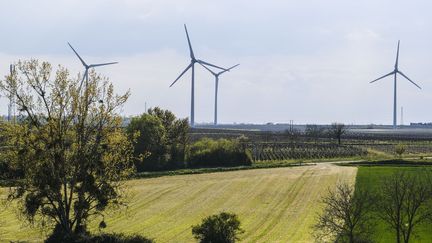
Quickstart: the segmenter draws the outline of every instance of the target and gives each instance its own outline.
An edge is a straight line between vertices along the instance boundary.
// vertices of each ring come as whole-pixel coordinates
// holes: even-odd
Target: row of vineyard
[[[405,145],[405,154],[410,154],[414,155],[419,154],[432,154],[432,145],[426,144],[421,144],[417,145],[413,144],[414,145]],[[363,147],[372,149],[383,152],[389,154],[395,154],[396,146],[396,144],[374,144],[376,145],[371,145],[363,146]]]
[[[331,144],[297,144],[295,143],[291,144],[287,143],[281,144],[267,144],[263,143],[261,144],[252,144],[248,146],[250,150],[255,161],[273,161],[280,160],[303,159],[317,159],[340,158],[345,158],[357,156],[363,156],[367,155],[367,150],[360,147]]]

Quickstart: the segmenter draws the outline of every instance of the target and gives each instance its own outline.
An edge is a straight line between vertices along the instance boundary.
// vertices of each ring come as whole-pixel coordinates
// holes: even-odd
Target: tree
[[[166,156],[168,149],[166,145],[166,132],[161,120],[157,117],[144,112],[141,116],[132,118],[132,119],[126,130],[131,137],[135,136],[136,132],[138,132],[137,142],[134,147],[134,154],[137,159],[135,164],[138,170],[138,171],[149,170],[159,170],[164,168],[168,159]]]
[[[401,158],[403,153],[406,151],[406,146],[402,144],[399,144],[395,146],[395,152],[398,156],[399,157]]]
[[[379,192],[380,197],[377,204],[378,208],[378,213],[381,219],[386,222],[395,233],[395,238],[398,243],[403,242],[408,243],[415,231],[416,227],[420,224],[426,222],[431,215],[428,203],[430,202],[431,196],[430,186],[425,179],[427,175],[410,175],[402,171],[399,171],[383,179],[383,182]]]
[[[305,135],[308,137],[312,138],[316,140],[324,135],[325,135],[325,130],[324,128],[319,126],[315,124],[307,124],[305,130]]]
[[[175,115],[171,111],[162,109],[158,107],[154,107],[156,108],[149,109],[148,113],[157,117],[160,119],[166,131],[167,138],[166,142],[170,152],[171,161],[179,163],[178,167],[179,166],[183,168],[184,164],[180,164],[185,161],[185,157],[188,141],[189,143],[189,131],[190,127],[187,118],[181,119],[177,119]]]
[[[192,232],[194,236],[199,242],[204,243],[232,243],[239,239],[238,235],[244,232],[240,227],[240,222],[237,215],[231,213],[223,212],[222,213],[215,215],[210,216],[204,219],[201,224],[192,227]]]
[[[123,95],[115,95],[112,84],[91,70],[88,80],[80,87],[81,77],[72,78],[66,68],[59,66],[54,75],[50,63],[31,60],[18,62],[17,69],[0,83],[0,89],[5,95],[12,94],[15,98],[17,107],[20,112],[20,123],[2,123],[0,133],[5,145],[2,155],[7,161],[23,171],[23,176],[9,194],[9,198],[19,202],[21,212],[30,223],[36,223],[46,227],[54,227],[56,233],[65,237],[85,233],[88,221],[102,215],[108,206],[122,205],[123,180],[133,172],[132,155],[133,149],[132,142],[125,134],[121,126],[122,119],[117,113],[129,96],[129,92]]]
[[[336,242],[367,242],[372,233],[373,226],[371,209],[374,202],[372,195],[368,190],[358,188],[354,194],[354,187],[346,183],[342,183],[337,185],[335,190],[329,190],[328,195],[323,198],[324,210],[322,214],[318,216],[318,221],[314,227],[315,235],[318,239],[327,239],[331,240],[336,238]]]
[[[332,123],[331,127],[329,128],[329,132],[330,136],[331,136],[337,139],[339,146],[341,143],[341,139],[343,135],[347,132],[347,130],[346,126],[342,123]]]
[[[172,112],[157,107],[148,110],[148,112],[133,118],[127,128],[127,132],[132,136],[137,132],[139,132],[136,145],[134,150],[134,154],[141,159],[136,162],[139,171],[148,170],[161,170],[166,169],[181,168],[185,167],[184,161],[188,143],[189,141],[189,125],[187,119],[177,119]]]

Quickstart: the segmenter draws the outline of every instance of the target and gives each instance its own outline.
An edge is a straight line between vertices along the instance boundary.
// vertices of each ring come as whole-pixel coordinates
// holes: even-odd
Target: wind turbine
[[[414,82],[409,78],[402,72],[398,69],[398,65],[399,51],[400,41],[398,41],[397,54],[396,58],[395,67],[393,71],[389,73],[370,82],[371,83],[373,83],[388,76],[394,75],[394,95],[393,114],[393,129],[396,129],[397,127],[397,109],[396,111],[397,103],[397,74],[399,74],[405,78],[410,82],[420,89],[422,88]]]
[[[88,65],[80,56],[77,52],[68,41],[68,44],[73,51],[79,59],[85,68],[85,72],[84,73],[83,78],[80,84],[79,90],[81,90],[82,85],[84,81],[84,79],[86,80],[86,84],[87,86],[88,78],[88,71],[90,68],[94,68],[99,66],[103,66],[115,64],[119,63],[117,62],[111,62],[107,63],[93,64]]]
[[[217,73],[205,66],[206,65],[201,64],[204,68],[208,70],[211,74],[213,74],[215,78],[215,96],[214,119],[214,125],[217,125],[217,106],[218,90],[219,76],[224,73],[231,70],[232,69],[236,67],[241,64],[237,64],[225,70],[223,70]]]
[[[203,64],[216,68],[223,70],[227,70],[225,69],[220,67],[201,60],[195,58],[190,39],[188,33],[186,25],[184,25],[184,27],[188,43],[190,54],[191,61],[190,63],[184,70],[174,81],[169,87],[171,87],[187,72],[190,68],[192,70],[191,83],[191,106],[190,125],[194,127],[194,86],[195,72],[194,67],[195,63]]]

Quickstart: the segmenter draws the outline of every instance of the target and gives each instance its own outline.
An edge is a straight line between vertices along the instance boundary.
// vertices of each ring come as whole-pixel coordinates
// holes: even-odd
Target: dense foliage
[[[221,214],[215,215],[210,216],[204,219],[200,225],[193,226],[192,231],[193,235],[199,242],[204,243],[232,243],[238,241],[238,235],[244,231],[240,227],[240,222],[238,219],[237,215],[230,213],[222,212]]]
[[[54,231],[54,234],[50,235],[46,241],[45,239],[45,243],[60,243],[58,242],[67,243],[150,243],[155,242],[140,235],[129,235],[113,233],[111,234],[101,234],[95,235],[85,234],[81,234],[66,236],[61,234],[57,234]]]
[[[133,138],[138,132],[137,143],[135,144],[134,153],[136,158],[135,163],[138,171],[150,171],[185,168],[185,156],[187,147],[189,126],[187,119],[177,119],[173,113],[167,110],[163,110],[157,107],[141,115],[133,118],[127,127],[128,134]]]
[[[203,138],[190,146],[187,159],[189,167],[208,167],[229,166],[252,165],[252,158],[250,154],[242,144],[237,140],[233,140],[223,139],[215,140],[207,138]]]
[[[11,191],[9,198],[18,201],[21,212],[28,221],[49,228],[53,226],[62,235],[68,236],[85,232],[89,220],[94,216],[102,215],[108,206],[121,204],[122,182],[133,170],[132,158],[133,146],[121,127],[121,118],[118,114],[118,110],[127,100],[129,94],[115,95],[112,84],[91,71],[87,82],[81,86],[81,77],[74,78],[70,77],[68,70],[60,66],[54,75],[50,63],[32,60],[18,63],[15,71],[1,82],[0,89],[6,95],[13,95],[21,117],[17,123],[2,123],[0,133],[3,142],[2,159],[12,168],[22,171],[22,177]]]

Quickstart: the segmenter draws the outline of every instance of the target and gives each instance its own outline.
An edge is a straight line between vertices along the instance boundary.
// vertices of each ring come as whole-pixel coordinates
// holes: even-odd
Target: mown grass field
[[[130,233],[138,233],[154,239],[158,242],[195,242],[191,233],[191,226],[199,223],[203,217],[222,211],[228,211],[238,214],[245,232],[241,237],[241,242],[312,242],[311,228],[321,207],[319,202],[322,195],[327,192],[327,188],[334,186],[340,180],[348,180],[354,182],[357,168],[353,167],[344,167],[327,164],[319,164],[314,166],[286,168],[261,169],[190,175],[184,175],[135,180],[128,182],[130,190],[128,210],[123,210],[110,214],[106,219],[108,226],[107,231]],[[4,240],[21,240],[40,241],[44,236],[38,231],[21,226],[13,211],[13,207],[8,207],[8,210],[0,215],[8,225],[1,228],[4,232],[0,237]]]
[[[371,190],[375,190],[379,187],[383,177],[388,176],[397,171],[402,170],[408,173],[418,174],[419,172],[424,170],[427,168],[432,170],[432,166],[359,166],[357,174],[356,183],[356,188],[365,187],[373,189]],[[396,242],[395,234],[383,221],[377,220],[376,224],[375,233],[373,238],[375,242]],[[411,242],[415,242],[428,243],[432,241],[432,233],[431,229],[432,225],[428,224],[420,225],[417,231],[417,237],[413,237]]]

